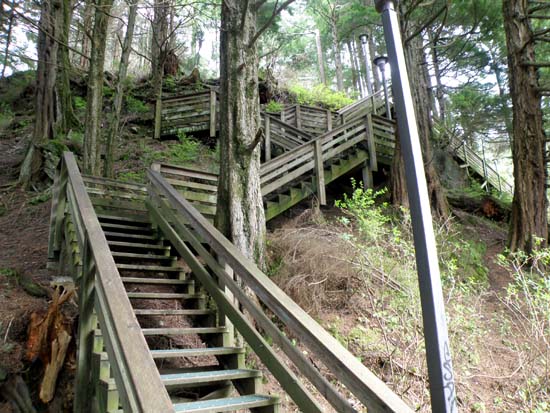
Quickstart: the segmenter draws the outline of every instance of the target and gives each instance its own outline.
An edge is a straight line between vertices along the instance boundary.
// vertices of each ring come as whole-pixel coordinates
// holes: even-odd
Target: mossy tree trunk
[[[115,89],[114,102],[106,142],[104,169],[105,176],[110,177],[114,177],[114,162],[117,139],[120,133],[120,120],[122,109],[123,98],[125,91],[125,83],[131,50],[131,47],[133,38],[137,12],[137,2],[129,3],[128,20],[124,42],[122,48],[122,52]]]
[[[338,31],[338,20],[335,8],[332,12],[331,17],[329,22],[332,36],[332,43],[336,74],[337,86],[338,91],[344,91],[343,74],[343,67],[341,55],[339,34]]]
[[[260,123],[258,81],[258,62],[256,42],[256,11],[250,3],[237,0],[225,0],[222,4],[220,46],[220,156],[220,177],[218,185],[217,210],[215,220],[216,225],[248,258],[253,259],[262,267],[264,262],[265,250],[265,217],[260,186],[260,153],[259,136],[261,136]]]
[[[108,23],[113,0],[97,0],[94,7],[96,7],[92,40],[92,46],[88,79],[87,100],[84,145],[84,173],[98,176],[101,175],[101,147],[102,139],[101,132],[103,124],[102,124],[104,65]]]
[[[524,0],[509,0],[503,2],[504,25],[506,36],[510,90],[513,106],[513,129],[512,150],[514,169],[514,194],[509,235],[509,247],[512,251],[519,250],[530,252],[536,247],[536,237],[542,240],[541,246],[546,246],[548,239],[547,204],[546,192],[545,137],[539,87],[532,28],[530,27],[529,20],[524,17],[528,15],[528,2]]]
[[[60,31],[59,58],[59,75],[57,88],[58,92],[60,112],[59,125],[59,130],[63,133],[67,133],[73,128],[79,124],[79,122],[75,114],[72,99],[72,95],[70,87],[70,83],[71,65],[68,46],[69,42],[69,33],[71,24],[73,8],[73,4],[72,0],[62,0],[62,27]]]
[[[56,115],[56,99],[55,92],[58,56],[58,43],[55,39],[60,35],[60,31],[62,16],[62,1],[53,0],[42,2],[37,45],[38,64],[36,78],[35,111],[36,115],[33,134],[20,170],[19,183],[24,188],[28,188],[35,182],[39,180],[42,171],[43,157],[39,146],[53,138]]]

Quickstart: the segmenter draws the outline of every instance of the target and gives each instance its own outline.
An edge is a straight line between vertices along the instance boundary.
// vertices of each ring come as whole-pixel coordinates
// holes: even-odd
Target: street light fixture
[[[372,61],[378,68],[381,73],[384,92],[386,110],[386,114],[387,118],[391,120],[392,118],[390,104],[389,100],[387,83],[386,78],[386,71],[385,69],[388,62],[387,56],[378,56]]]
[[[370,75],[371,68],[369,59],[368,54],[368,34],[364,33],[359,36],[365,62],[365,72],[366,70],[365,76],[367,91],[367,95],[373,95],[373,86]]]

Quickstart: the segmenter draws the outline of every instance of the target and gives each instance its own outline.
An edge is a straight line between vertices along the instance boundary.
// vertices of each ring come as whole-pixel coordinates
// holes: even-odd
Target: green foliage
[[[191,136],[187,136],[184,132],[179,132],[178,137],[179,143],[171,145],[171,147],[167,150],[167,154],[172,162],[183,165],[197,159],[200,153],[202,144]]]
[[[133,183],[144,183],[145,181],[145,170],[143,169],[139,171],[130,171],[122,172],[117,174],[117,180],[124,182]]]
[[[275,113],[279,113],[283,110],[284,106],[282,103],[272,100],[271,99],[268,103],[267,105],[266,103],[265,110],[266,112]]]
[[[87,105],[87,101],[83,98],[79,96],[73,96],[75,110],[76,109],[80,111],[84,111],[85,110]]]
[[[0,102],[0,131],[9,127],[12,122],[14,118],[14,115],[10,107],[6,102],[2,102],[1,104]]]
[[[47,190],[42,193],[30,199],[28,202],[31,205],[37,205],[47,201],[51,199],[51,190]]]
[[[331,90],[324,85],[318,85],[311,89],[309,89],[299,85],[292,85],[289,89],[289,91],[294,97],[297,103],[299,104],[324,107],[333,110],[337,110],[349,104],[353,103],[353,99],[348,98],[343,92],[335,92]]]
[[[148,105],[142,101],[130,95],[125,96],[126,104],[126,105],[128,112],[135,113],[146,113],[150,110]]]
[[[106,98],[110,99],[111,98],[114,96],[115,90],[112,88],[108,86],[103,86],[103,97]]]

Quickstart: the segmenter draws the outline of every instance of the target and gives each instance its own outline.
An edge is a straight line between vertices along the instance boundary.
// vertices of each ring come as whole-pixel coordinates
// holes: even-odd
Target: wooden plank
[[[267,161],[271,160],[271,137],[270,116],[266,116],[264,117],[265,127],[264,125],[265,131],[265,138],[264,145],[265,161]]]
[[[376,145],[374,137],[373,124],[373,120],[372,115],[369,114],[367,117],[367,123],[366,127],[367,133],[367,142],[369,154],[369,165],[368,167],[370,175],[370,182],[371,186],[368,186],[368,188],[372,188],[372,171],[378,171],[378,164],[376,152]],[[364,175],[363,179],[365,183],[365,176]],[[369,177],[366,178],[369,180]]]
[[[302,340],[345,386],[372,412],[414,412],[400,398],[337,341],[300,307],[285,294],[277,285],[258,269],[254,263],[244,257],[242,253],[189,204],[177,191],[164,182],[160,174],[148,170],[148,175],[153,185],[161,191],[172,207],[188,221],[195,230],[210,246],[213,250],[227,262],[239,277],[255,292],[258,297],[279,319],[283,321],[291,333]]]
[[[101,227],[94,210],[94,206],[89,198],[73,154],[66,151],[63,158],[68,175],[85,228],[90,249],[89,254],[95,265],[97,275],[95,279],[96,311],[103,326],[108,327],[105,322],[110,323],[110,333],[104,332],[109,359],[118,361],[112,364],[125,410],[140,412],[159,411],[174,412],[174,408],[166,391],[163,386],[144,337],[133,311]]]
[[[210,91],[210,137],[215,137],[216,135],[216,93],[212,88]]]
[[[323,158],[321,142],[320,140],[316,140],[314,146],[315,172],[316,181],[317,189],[317,194],[321,205],[326,205],[327,201],[326,196],[326,192],[324,179],[324,175]]]
[[[148,207],[153,218],[193,272],[207,291],[214,299],[217,305],[241,333],[248,344],[258,356],[302,411],[315,413],[324,411],[297,377],[283,363],[271,347],[246,318],[235,303],[226,296],[211,276],[187,246],[184,241],[166,220],[164,214],[171,212],[170,208],[161,208],[164,213],[162,216],[157,210],[158,205]],[[210,269],[216,269],[217,276],[224,275],[223,281],[239,299],[240,303],[248,309],[254,311],[253,315],[263,315],[263,318],[267,319],[264,313],[256,307],[237,285],[235,281],[229,276],[210,254],[207,254],[204,248],[185,227],[176,224],[179,231],[185,234],[187,240],[193,239],[193,246],[201,249],[203,259],[209,259]]]
[[[160,140],[161,135],[162,111],[162,100],[158,99],[157,99],[155,103],[154,133],[154,139],[159,140]]]

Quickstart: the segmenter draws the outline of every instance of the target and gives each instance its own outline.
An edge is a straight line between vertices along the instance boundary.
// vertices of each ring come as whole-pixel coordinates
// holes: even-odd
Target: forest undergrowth
[[[355,185],[353,194],[336,202],[339,211],[328,219],[319,211],[306,213],[273,232],[269,238],[270,274],[278,284],[319,321],[345,346],[386,382],[417,411],[429,412],[430,406],[421,310],[409,211],[392,207],[383,201],[384,191],[365,190]],[[550,411],[549,349],[550,329],[550,283],[544,272],[550,263],[550,249],[540,249],[531,257],[515,254],[507,257],[501,243],[495,244],[494,239],[504,239],[504,231],[495,223],[472,215],[457,213],[454,217],[435,226],[459,406],[462,412],[490,412],[542,413]],[[507,281],[498,285],[492,282],[495,271]]]

